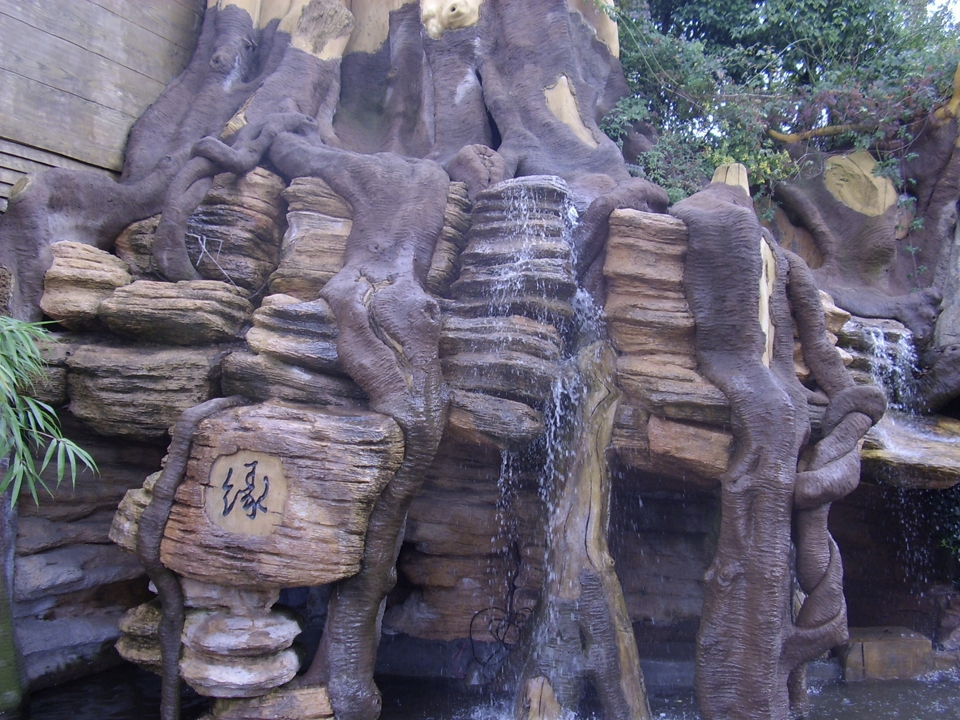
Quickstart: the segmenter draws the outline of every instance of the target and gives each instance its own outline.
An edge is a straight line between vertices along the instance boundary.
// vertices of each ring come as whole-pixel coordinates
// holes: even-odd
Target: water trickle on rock
[[[886,333],[883,328],[873,325],[863,325],[862,330],[867,353],[870,360],[870,371],[875,383],[884,389],[887,396],[889,407],[905,413],[919,413],[919,397],[915,375],[918,366],[916,352],[912,334],[906,328],[894,333]]]

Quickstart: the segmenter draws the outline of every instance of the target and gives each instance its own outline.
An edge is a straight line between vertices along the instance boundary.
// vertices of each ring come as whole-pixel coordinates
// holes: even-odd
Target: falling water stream
[[[913,413],[917,412],[918,398],[915,377],[917,366],[917,357],[912,335],[906,328],[890,339],[881,327],[865,324],[862,329],[870,363],[871,373],[876,384],[884,389],[887,395],[889,407],[904,413]]]

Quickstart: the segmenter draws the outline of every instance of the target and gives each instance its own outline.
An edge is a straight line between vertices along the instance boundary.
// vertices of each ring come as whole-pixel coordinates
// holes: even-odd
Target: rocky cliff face
[[[19,279],[8,308],[26,316],[45,313],[66,331],[49,354],[51,384],[41,390],[95,445],[104,474],[22,516],[16,591],[25,647],[103,601],[79,653],[114,638],[118,612],[144,599],[140,565],[105,542],[111,511],[120,503],[109,537],[144,560],[162,597],[123,616],[120,654],[166,674],[164,718],[173,718],[177,677],[217,700],[216,719],[292,716],[369,720],[380,712],[373,674],[381,633],[449,655],[471,645],[471,663],[450,671],[489,681],[501,668],[523,674],[516,714],[534,719],[577,706],[582,678],[593,683],[611,717],[647,714],[629,623],[650,648],[699,639],[698,683],[704,717],[782,717],[802,703],[802,664],[841,640],[846,627],[839,555],[826,525],[829,503],[841,500],[860,479],[860,439],[881,414],[884,401],[864,371],[863,333],[817,289],[803,261],[773,244],[753,213],[743,167],[725,168],[707,188],[668,213],[663,191],[629,175],[616,147],[596,124],[623,87],[604,18],[579,3],[545,0],[431,3],[310,1],[264,5],[264,18],[228,1],[211,5],[194,64],[135,128],[121,182],[72,195],[76,208],[54,202],[84,178],[52,174],[14,200],[0,230],[8,256],[38,251],[7,270]],[[288,684],[301,663],[291,646],[300,628],[278,604],[282,589],[323,586],[328,594],[322,640],[299,689]],[[866,440],[867,477],[910,463],[879,425]],[[536,658],[533,627],[587,638]],[[956,465],[921,472],[930,488],[956,482]],[[594,377],[587,392],[575,384],[576,373]],[[49,677],[38,649],[35,676]],[[70,233],[53,233],[65,213]],[[570,422],[595,413],[594,426]]]

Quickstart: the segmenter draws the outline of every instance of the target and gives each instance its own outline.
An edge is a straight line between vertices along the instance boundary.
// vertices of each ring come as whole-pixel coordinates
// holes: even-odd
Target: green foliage
[[[670,144],[669,157],[679,145],[689,145],[686,154],[699,160],[698,170],[708,179],[717,164],[734,161],[746,164],[754,190],[766,192],[796,170],[783,145],[766,134],[769,129],[787,134],[814,131],[829,126],[849,125],[851,131],[829,137],[816,137],[810,142],[820,151],[865,147],[881,159],[881,171],[899,181],[899,158],[908,152],[915,123],[947,98],[960,53],[956,38],[959,29],[944,10],[933,11],[921,0],[696,0],[621,0],[617,14],[620,29],[621,59],[633,95],[620,103],[605,126],[621,138],[635,121],[649,121]],[[666,176],[666,188],[679,192],[690,185],[684,169],[646,170],[647,176]],[[660,160],[648,153],[641,163]]]
[[[29,395],[35,383],[43,377],[44,367],[39,347],[40,343],[53,341],[40,324],[24,322],[0,315],[0,449],[0,457],[7,458],[8,463],[0,485],[0,494],[11,487],[12,502],[15,503],[23,486],[27,488],[34,500],[38,501],[37,486],[50,490],[40,475],[53,462],[58,485],[69,467],[71,482],[75,482],[78,463],[96,471],[96,464],[90,455],[71,441],[63,437],[55,411],[48,405]]]

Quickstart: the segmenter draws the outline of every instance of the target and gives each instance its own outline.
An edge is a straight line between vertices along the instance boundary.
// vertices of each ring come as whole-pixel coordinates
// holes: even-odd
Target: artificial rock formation
[[[767,244],[744,190],[719,182],[668,214],[665,192],[628,174],[618,147],[599,131],[598,121],[625,90],[609,20],[593,3],[553,0],[223,2],[210,2],[194,61],[134,127],[119,183],[57,171],[18,188],[0,228],[12,313],[35,318],[40,283],[53,255],[90,252],[118,271],[85,293],[74,327],[97,326],[123,338],[75,339],[60,362],[72,414],[106,435],[172,443],[162,475],[124,500],[113,531],[119,543],[137,551],[159,591],[163,606],[128,615],[123,651],[164,672],[163,718],[175,719],[179,676],[215,697],[214,718],[321,717],[373,720],[381,708],[373,674],[381,629],[433,641],[476,639],[494,648],[477,675],[489,681],[513,644],[522,647],[505,667],[522,673],[518,713],[542,717],[577,706],[584,681],[593,684],[608,719],[648,714],[630,620],[702,614],[698,686],[705,717],[787,717],[788,687],[800,705],[803,663],[841,639],[845,626],[838,554],[825,526],[827,507],[857,482],[857,442],[881,411],[875,391],[854,388],[823,328],[820,298],[800,262]],[[611,567],[613,553],[653,572],[645,545],[631,540],[606,548],[611,492],[604,459],[610,445],[629,472],[685,479],[686,487],[722,488],[720,543],[703,592],[695,581],[707,559],[706,541],[661,541],[674,576],[628,577],[624,593]],[[277,588],[334,583],[320,648],[295,688],[290,625],[271,614]],[[605,337],[595,320],[603,303],[614,350],[582,355],[589,385],[582,398],[564,385],[573,348]],[[49,305],[82,281],[52,266]],[[789,616],[789,582],[793,572],[808,597],[796,618]],[[556,422],[564,413],[591,419],[580,438]],[[683,586],[676,609],[644,595]],[[255,664],[259,679],[241,688],[226,677]],[[809,391],[799,385],[794,321]],[[221,644],[219,627],[251,642]],[[256,643],[277,628],[283,642]],[[791,532],[798,547],[795,567],[789,563]]]
[[[839,552],[826,527],[829,504],[850,492],[859,481],[858,441],[883,413],[886,400],[876,388],[855,386],[836,351],[826,339],[819,296],[802,260],[784,256],[764,237],[743,186],[715,182],[672,210],[690,228],[690,243],[683,281],[696,322],[696,349],[701,371],[723,391],[730,403],[732,425],[738,444],[730,466],[722,477],[721,523],[716,556],[709,570],[698,642],[697,687],[704,717],[759,716],[786,717],[791,707],[801,713],[805,702],[804,664],[846,638],[846,617]],[[791,317],[798,327],[805,360],[829,401],[822,423],[822,439],[808,447],[809,425],[806,395],[795,374],[792,335],[778,330],[791,326]],[[796,579],[807,596],[795,618],[791,613],[790,536],[796,541]],[[737,275],[726,274],[729,283],[718,280],[717,268],[737,268]]]

